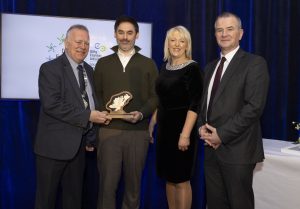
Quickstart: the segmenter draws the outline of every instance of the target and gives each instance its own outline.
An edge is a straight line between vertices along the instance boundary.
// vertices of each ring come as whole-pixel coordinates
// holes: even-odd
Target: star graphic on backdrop
[[[59,41],[59,45],[63,44],[64,40],[65,40],[64,35],[63,33],[61,36],[62,37],[57,37],[58,41]]]
[[[57,47],[51,43],[48,47],[47,45],[48,51],[48,52],[52,51],[53,52],[56,50],[53,48]]]
[[[49,55],[49,56],[45,58],[49,61],[53,60],[52,59],[52,57]]]

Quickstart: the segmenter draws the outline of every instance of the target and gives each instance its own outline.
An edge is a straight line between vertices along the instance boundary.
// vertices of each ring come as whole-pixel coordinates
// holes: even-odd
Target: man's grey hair
[[[215,22],[215,27],[216,29],[216,24],[218,20],[218,19],[223,18],[229,17],[233,17],[237,20],[238,24],[238,28],[241,29],[242,29],[242,23],[240,17],[232,13],[228,12],[224,12],[220,14],[217,18]]]
[[[87,31],[85,32],[89,33],[88,28],[86,26],[79,24],[74,24],[76,25],[72,25],[67,31],[66,36],[66,40],[68,38],[70,33],[73,29],[77,29]]]

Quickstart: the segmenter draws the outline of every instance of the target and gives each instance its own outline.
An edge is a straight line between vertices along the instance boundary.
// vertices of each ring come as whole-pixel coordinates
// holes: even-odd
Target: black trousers
[[[37,184],[35,205],[35,209],[55,209],[57,195],[59,187],[61,184],[62,204],[62,209],[82,209],[82,188],[84,172],[85,162],[85,152],[83,144],[74,158],[70,160],[57,160],[44,157],[36,155],[36,164]]]
[[[231,164],[220,161],[217,157],[214,149],[210,147],[205,147],[205,161],[204,165],[206,186],[207,202],[208,209],[254,209],[254,197],[252,185],[253,179],[253,171],[255,167],[255,164]]]

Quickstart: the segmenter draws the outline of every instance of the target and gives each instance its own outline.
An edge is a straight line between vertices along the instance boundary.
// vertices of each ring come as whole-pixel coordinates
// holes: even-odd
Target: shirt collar
[[[241,46],[237,46],[235,49],[225,55],[224,56],[221,52],[220,54],[220,58],[225,57],[227,62],[229,63],[240,47]]]
[[[65,53],[68,60],[71,65],[71,66],[73,69],[77,69],[78,65],[82,65],[84,68],[83,62],[79,63],[79,64],[74,61],[67,53]]]
[[[119,48],[117,52],[117,53],[119,56],[126,57],[130,57],[135,54],[135,49],[133,48],[130,52],[129,54],[124,54]]]

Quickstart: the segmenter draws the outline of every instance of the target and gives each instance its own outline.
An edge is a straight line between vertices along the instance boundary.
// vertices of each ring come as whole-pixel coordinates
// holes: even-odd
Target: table
[[[254,173],[253,186],[255,197],[255,209],[300,209],[300,156],[291,154],[282,153],[280,148],[291,146],[292,144],[291,142],[267,139],[263,139],[264,148],[265,152],[265,158],[264,162],[257,164]]]

